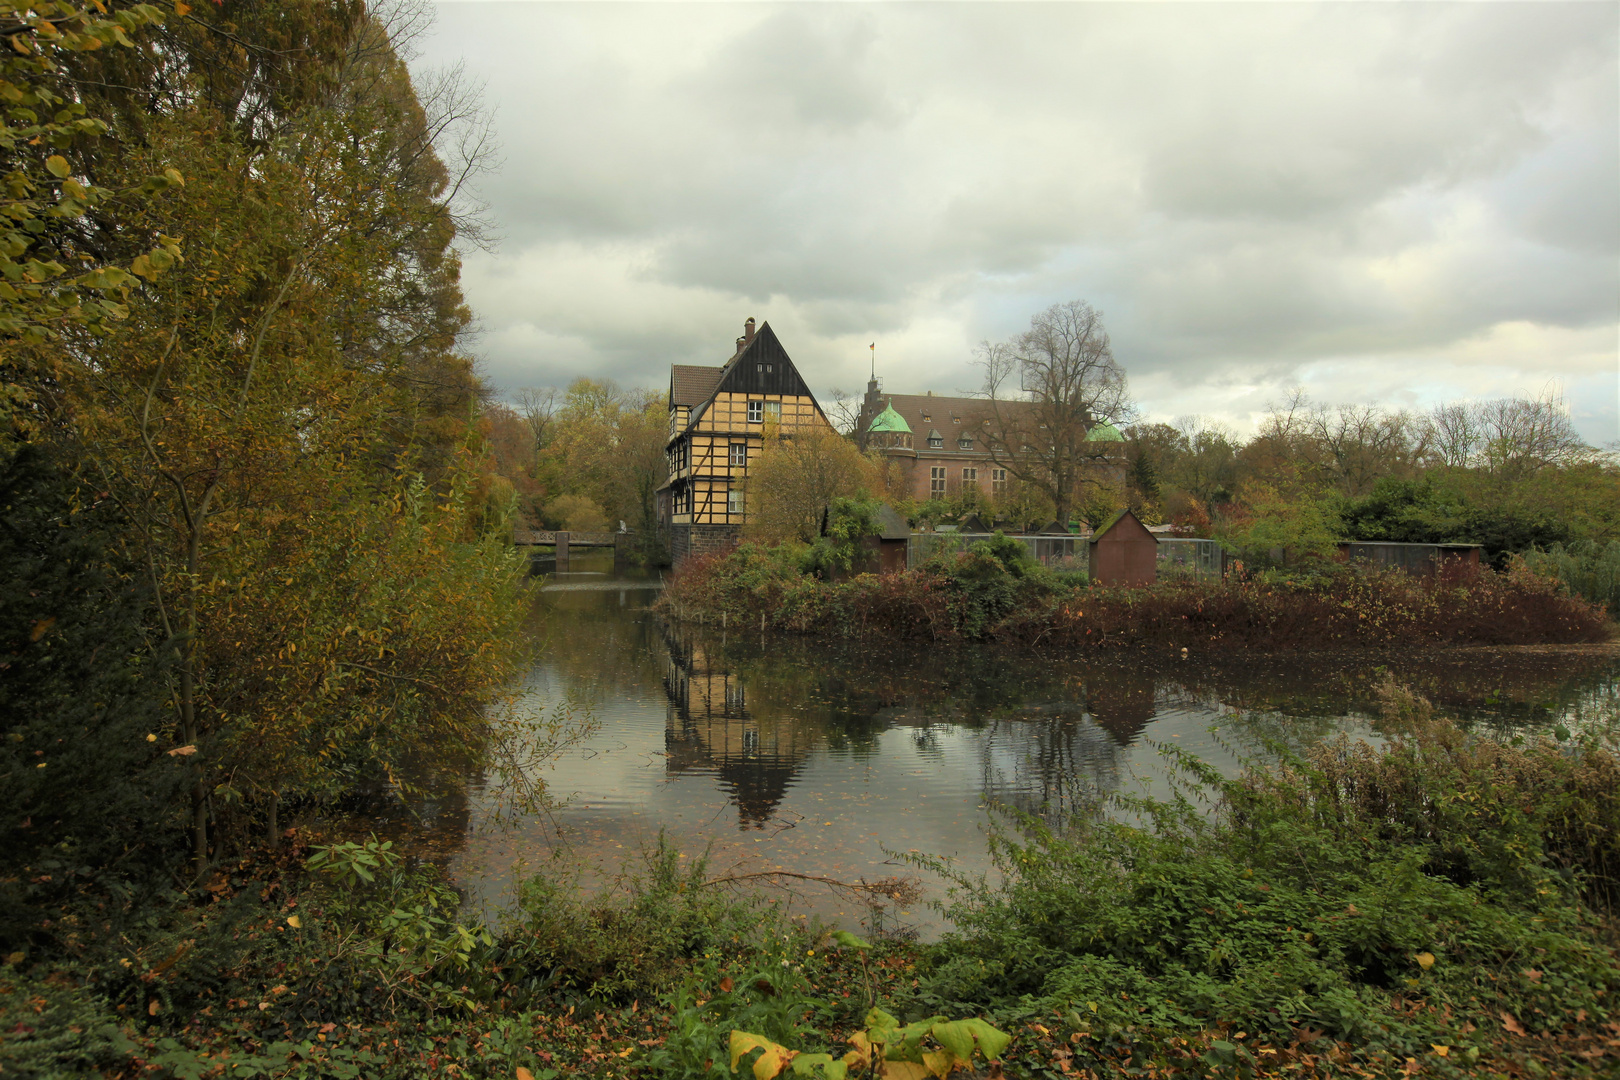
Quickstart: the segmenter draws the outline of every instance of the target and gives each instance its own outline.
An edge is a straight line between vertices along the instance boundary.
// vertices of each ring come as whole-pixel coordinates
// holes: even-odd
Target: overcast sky
[[[1243,429],[1296,384],[1320,401],[1423,407],[1441,400],[1560,390],[1588,440],[1616,440],[1620,393],[1620,7],[1613,3],[1447,4],[591,4],[442,2],[415,67],[468,63],[494,112],[505,165],[481,185],[501,239],[494,253],[468,253],[463,287],[485,331],[475,344],[496,387],[563,385],[580,373],[664,387],[670,363],[723,363],[747,316],[770,322],[813,390],[863,388],[875,341],[878,373],[894,393],[974,389],[973,346],[1017,334],[1046,305],[1081,298],[1102,312],[1143,413],[1152,420],[1204,413]]]

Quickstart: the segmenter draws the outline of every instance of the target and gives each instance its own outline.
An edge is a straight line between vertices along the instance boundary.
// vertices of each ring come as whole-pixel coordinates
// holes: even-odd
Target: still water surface
[[[1338,734],[1377,739],[1375,686],[1390,673],[1463,721],[1505,732],[1612,715],[1620,698],[1620,659],[1612,652],[1503,652],[1460,650],[1428,656],[1207,658],[1141,655],[1065,660],[988,648],[824,644],[673,623],[650,612],[658,581],[617,574],[606,557],[572,560],[569,573],[552,574],[539,602],[546,645],[524,688],[530,707],[543,710],[570,699],[594,718],[595,730],[549,769],[545,778],[561,809],[497,825],[498,792],[479,782],[463,801],[439,806],[417,836],[437,848],[457,883],[492,915],[510,901],[513,878],[557,855],[598,886],[663,832],[692,857],[711,849],[711,875],[788,871],[867,882],[914,872],[895,855],[913,851],[954,858],[967,871],[987,870],[986,834],[1002,807],[1051,816],[1113,792],[1168,793],[1166,746],[1192,752],[1231,774],[1268,739],[1303,746]],[[854,926],[864,913],[846,898],[809,885],[790,901],[795,909]],[[901,919],[928,932],[937,918],[919,906]]]

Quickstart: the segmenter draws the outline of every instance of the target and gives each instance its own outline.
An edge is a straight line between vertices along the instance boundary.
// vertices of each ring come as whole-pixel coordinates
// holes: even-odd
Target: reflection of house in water
[[[695,770],[715,772],[738,808],[740,828],[762,828],[775,812],[816,740],[815,730],[784,710],[764,721],[748,708],[747,691],[740,679],[693,637],[678,638],[666,626],[665,639],[670,658],[664,682],[669,701],[666,723],[666,768],[673,775]]]
[[[1086,701],[1092,720],[1110,734],[1120,746],[1127,746],[1136,739],[1157,714],[1155,679],[1145,673],[1122,671],[1113,677],[1088,681]]]

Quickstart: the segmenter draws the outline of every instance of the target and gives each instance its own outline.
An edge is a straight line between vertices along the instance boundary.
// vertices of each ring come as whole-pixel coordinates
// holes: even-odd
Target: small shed
[[[1092,581],[1106,585],[1142,585],[1156,581],[1158,540],[1128,508],[1116,513],[1094,532],[1089,543],[1089,567]]]
[[[876,536],[863,538],[863,544],[873,554],[868,557],[866,569],[870,572],[885,573],[897,573],[906,570],[908,544],[911,534],[910,527],[906,520],[888,504],[882,504],[876,514],[880,530]]]
[[[1426,576],[1434,574],[1442,562],[1454,560],[1472,566],[1479,566],[1482,544],[1449,544],[1370,541],[1352,541],[1339,543],[1339,561],[1369,563],[1381,569],[1399,569],[1416,576]]]
[[[991,530],[980,517],[977,513],[971,513],[958,524],[958,531],[965,534],[988,534]]]

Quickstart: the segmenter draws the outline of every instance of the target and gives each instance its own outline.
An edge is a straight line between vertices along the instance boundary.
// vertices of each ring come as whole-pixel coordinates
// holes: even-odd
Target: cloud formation
[[[1620,437],[1620,117],[1615,94],[1620,11],[1610,4],[1304,5],[688,5],[444,3],[419,65],[464,61],[487,81],[507,164],[483,185],[505,239],[495,253],[468,256],[465,288],[487,331],[479,342],[488,376],[500,388],[564,383],[580,373],[661,386],[671,363],[719,363],[747,315],[769,320],[815,389],[864,384],[871,340],[889,389],[949,392],[976,386],[972,346],[1015,333],[1048,304],[1081,297],[1102,311],[1147,416],[1210,413],[1241,427],[1296,383],[1326,402],[1379,400],[1397,406],[1561,387],[1584,434],[1599,443]]]

